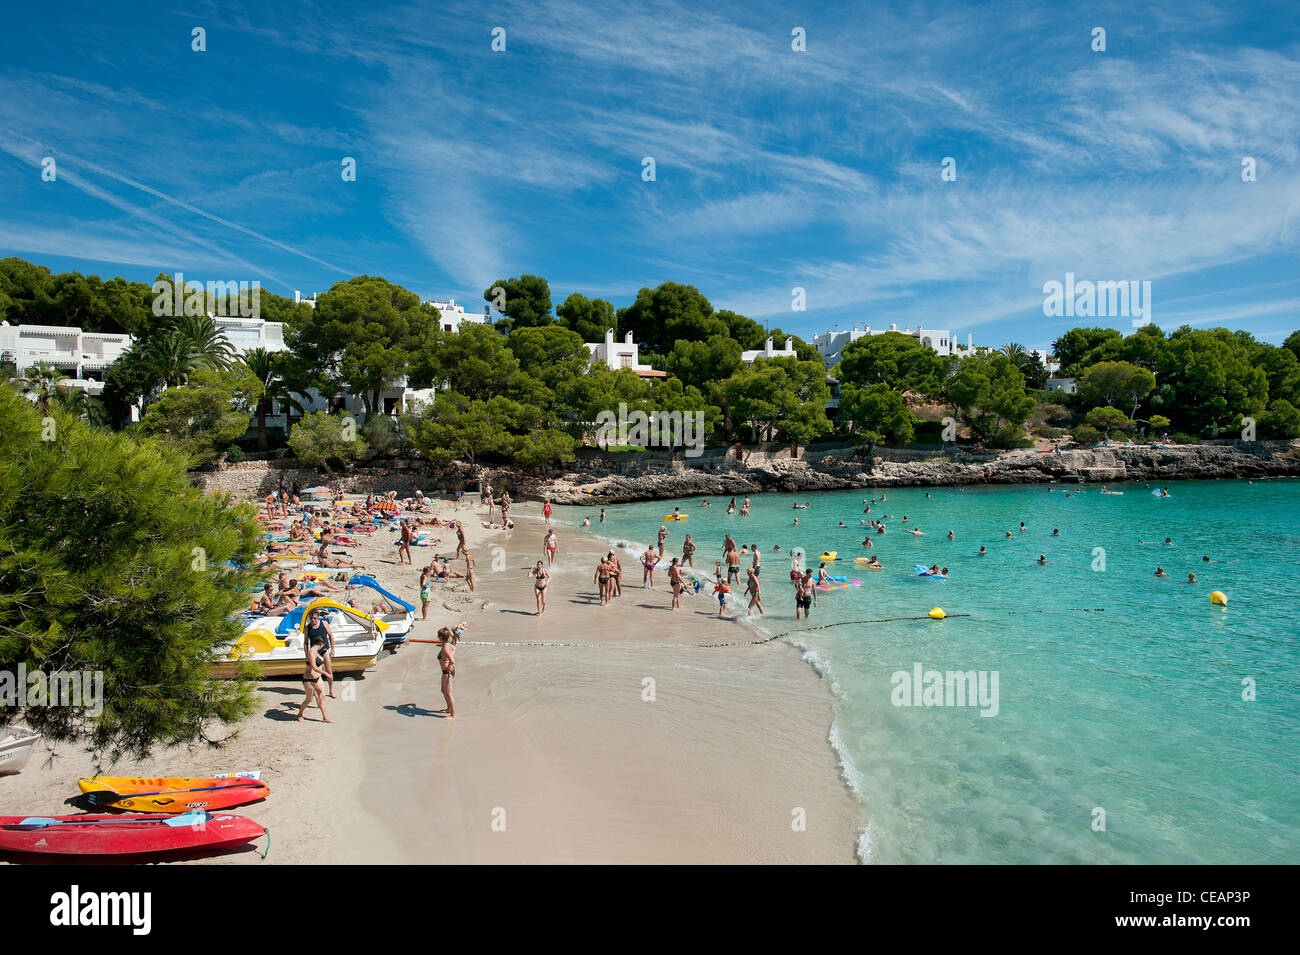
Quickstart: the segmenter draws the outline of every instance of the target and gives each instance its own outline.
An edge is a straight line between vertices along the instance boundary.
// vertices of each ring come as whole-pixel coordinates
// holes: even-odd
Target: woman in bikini
[[[653,549],[649,548],[641,555],[643,566],[643,588],[648,587],[654,590],[653,577],[653,571],[662,554],[662,541],[661,539],[660,551],[660,555],[656,555]]]
[[[748,610],[752,612],[756,609],[760,616],[764,612],[761,604],[760,587],[756,567],[751,567],[748,573],[748,577],[746,591],[750,596],[750,600],[748,606]]]
[[[546,610],[546,596],[545,592],[551,575],[540,560],[530,572],[529,576],[535,578],[535,597],[538,616]]]
[[[603,606],[608,603],[610,586],[611,568],[607,558],[601,560],[597,567],[593,580],[598,584],[600,599],[600,604]]]
[[[327,717],[321,685],[321,680],[325,672],[325,648],[332,643],[332,635],[327,624],[322,621],[318,611],[313,610],[308,616],[304,629],[306,647],[305,652],[306,664],[303,676],[305,697],[298,710],[297,721],[303,721],[305,712],[308,706],[315,702],[321,712],[323,722],[333,722]]]
[[[686,534],[683,545],[683,549],[682,564],[693,567],[693,555],[696,549],[696,546],[692,539],[690,534]]]
[[[447,704],[445,708],[436,712],[446,715],[447,719],[455,719],[455,708],[452,693],[452,681],[455,675],[455,649],[466,625],[463,621],[457,628],[443,628],[438,631],[438,638],[443,643],[437,659],[441,669],[441,691]]]
[[[422,604],[422,620],[427,620],[428,606],[430,595],[429,585],[430,571],[426,568],[421,572],[420,583],[420,597]]]

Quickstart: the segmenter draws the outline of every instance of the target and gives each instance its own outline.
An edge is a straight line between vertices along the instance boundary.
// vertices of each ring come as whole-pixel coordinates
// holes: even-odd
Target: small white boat
[[[0,775],[10,775],[18,773],[25,767],[31,756],[40,737],[37,733],[25,727],[16,727],[0,726]]]
[[[388,626],[384,621],[328,598],[317,598],[304,603],[285,617],[272,618],[258,617],[236,641],[218,651],[208,666],[209,675],[219,678],[239,677],[244,662],[253,663],[260,677],[300,675],[305,668],[304,620],[313,607],[322,610],[334,637],[332,663],[333,673],[359,672],[371,668],[383,650]],[[263,622],[275,621],[274,629],[258,625]]]

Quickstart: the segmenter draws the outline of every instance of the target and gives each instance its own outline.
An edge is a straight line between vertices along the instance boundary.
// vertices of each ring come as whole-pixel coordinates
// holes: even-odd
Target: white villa
[[[744,363],[749,364],[760,358],[797,358],[797,354],[794,348],[792,338],[786,338],[783,348],[779,350],[774,347],[774,341],[773,337],[767,337],[763,349],[747,350],[742,352],[741,358]]]
[[[69,376],[66,385],[83,389],[93,396],[102,393],[104,376],[108,367],[130,345],[130,335],[81,331],[79,327],[31,325],[12,325],[0,321],[0,361],[12,362],[20,374],[41,363],[50,366]]]
[[[667,378],[667,373],[639,363],[639,347],[634,340],[632,332],[628,332],[620,343],[615,341],[615,331],[607,328],[603,342],[595,343],[585,343],[590,352],[589,364],[602,363],[611,370],[630,368],[641,378]]]
[[[968,342],[964,347],[953,339],[950,330],[931,329],[921,327],[900,329],[897,324],[890,324],[888,328],[872,329],[870,325],[854,326],[851,330],[826,332],[814,337],[812,343],[821,355],[827,367],[832,367],[840,361],[842,350],[846,345],[867,335],[879,335],[888,332],[897,332],[911,336],[940,356],[973,354],[972,336],[968,334]]]

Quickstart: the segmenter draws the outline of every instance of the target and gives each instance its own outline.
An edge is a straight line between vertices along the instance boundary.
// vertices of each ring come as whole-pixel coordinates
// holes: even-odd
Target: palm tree
[[[140,367],[150,376],[161,381],[165,387],[174,387],[185,383],[192,372],[204,363],[196,351],[190,338],[178,329],[153,336],[142,348],[132,347],[124,357],[139,363]]]
[[[16,379],[23,393],[34,400],[37,407],[43,412],[48,412],[53,404],[57,401],[60,393],[59,383],[68,379],[61,371],[43,363],[38,363],[30,368],[26,375]]]
[[[250,350],[243,356],[242,361],[262,383],[263,392],[258,400],[256,412],[257,424],[257,440],[259,451],[267,448],[266,419],[270,411],[272,402],[278,400],[297,408],[300,413],[305,413],[303,407],[292,395],[282,375],[282,353],[273,353],[259,347]]]
[[[1003,346],[1002,351],[1006,356],[1014,362],[1021,356],[1026,354],[1027,350],[1022,344],[1014,343],[1008,343]]]
[[[177,332],[185,336],[201,363],[216,370],[222,370],[230,367],[236,359],[236,353],[223,332],[218,329],[212,316],[208,315],[187,316],[178,319],[175,327]]]

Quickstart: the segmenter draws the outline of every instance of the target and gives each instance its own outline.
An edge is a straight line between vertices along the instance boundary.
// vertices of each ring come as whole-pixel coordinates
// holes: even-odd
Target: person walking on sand
[[[685,586],[685,581],[682,575],[682,571],[677,558],[673,558],[667,572],[673,596],[672,595],[671,609],[675,611],[680,609],[680,598],[682,590]]]
[[[462,522],[456,521],[457,548],[453,559],[460,557],[462,554],[467,553],[467,547],[464,532],[464,527]]]
[[[441,673],[441,691],[447,704],[446,708],[436,712],[446,714],[447,719],[455,719],[456,714],[452,690],[452,681],[456,674],[455,663],[455,654],[456,648],[468,625],[467,621],[463,621],[454,628],[443,628],[437,633],[443,644],[438,656]]]
[[[733,542],[732,549],[728,551],[726,555],[727,567],[727,583],[730,584],[734,581],[737,586],[740,584],[739,575],[740,556]]]
[[[538,560],[529,574],[534,580],[536,612],[539,616],[546,610],[546,589],[551,576],[549,572],[543,565],[542,561]]]
[[[647,547],[647,549],[641,556],[643,564],[643,588],[654,589],[653,576],[653,570],[661,558],[662,554],[662,548],[660,555],[656,555],[653,549]]]
[[[300,706],[296,721],[303,721],[306,709],[314,702],[320,710],[323,722],[333,722],[327,717],[321,686],[322,676],[326,674],[324,667],[324,657],[329,631],[328,625],[323,622],[317,609],[309,613],[305,629],[305,667],[303,678],[305,697]],[[331,673],[331,699],[333,697]]]
[[[756,609],[759,614],[763,614],[763,609],[761,603],[759,580],[756,571],[757,567],[752,567],[747,572],[748,578],[747,582],[746,593],[750,595],[750,600],[748,605],[748,609],[751,613]]]
[[[512,502],[508,491],[502,493],[500,504],[503,525],[507,525],[509,521],[508,514]]]
[[[412,542],[412,533],[411,526],[405,518],[400,519],[400,536],[398,549],[399,557],[398,561],[399,565],[403,563],[412,564],[412,560],[410,546]]]
[[[553,561],[557,546],[557,538],[553,529],[549,529],[543,538],[544,553],[548,566],[553,565]]]
[[[696,546],[689,533],[685,535],[682,560],[683,565],[690,565],[693,569],[693,556]]]
[[[551,523],[551,517],[552,511],[551,504],[547,498],[544,502],[543,512],[547,526],[549,527]]]
[[[475,560],[470,552],[466,549],[465,556],[466,566],[465,577],[470,593],[475,592],[476,586],[476,582],[474,574]]]

